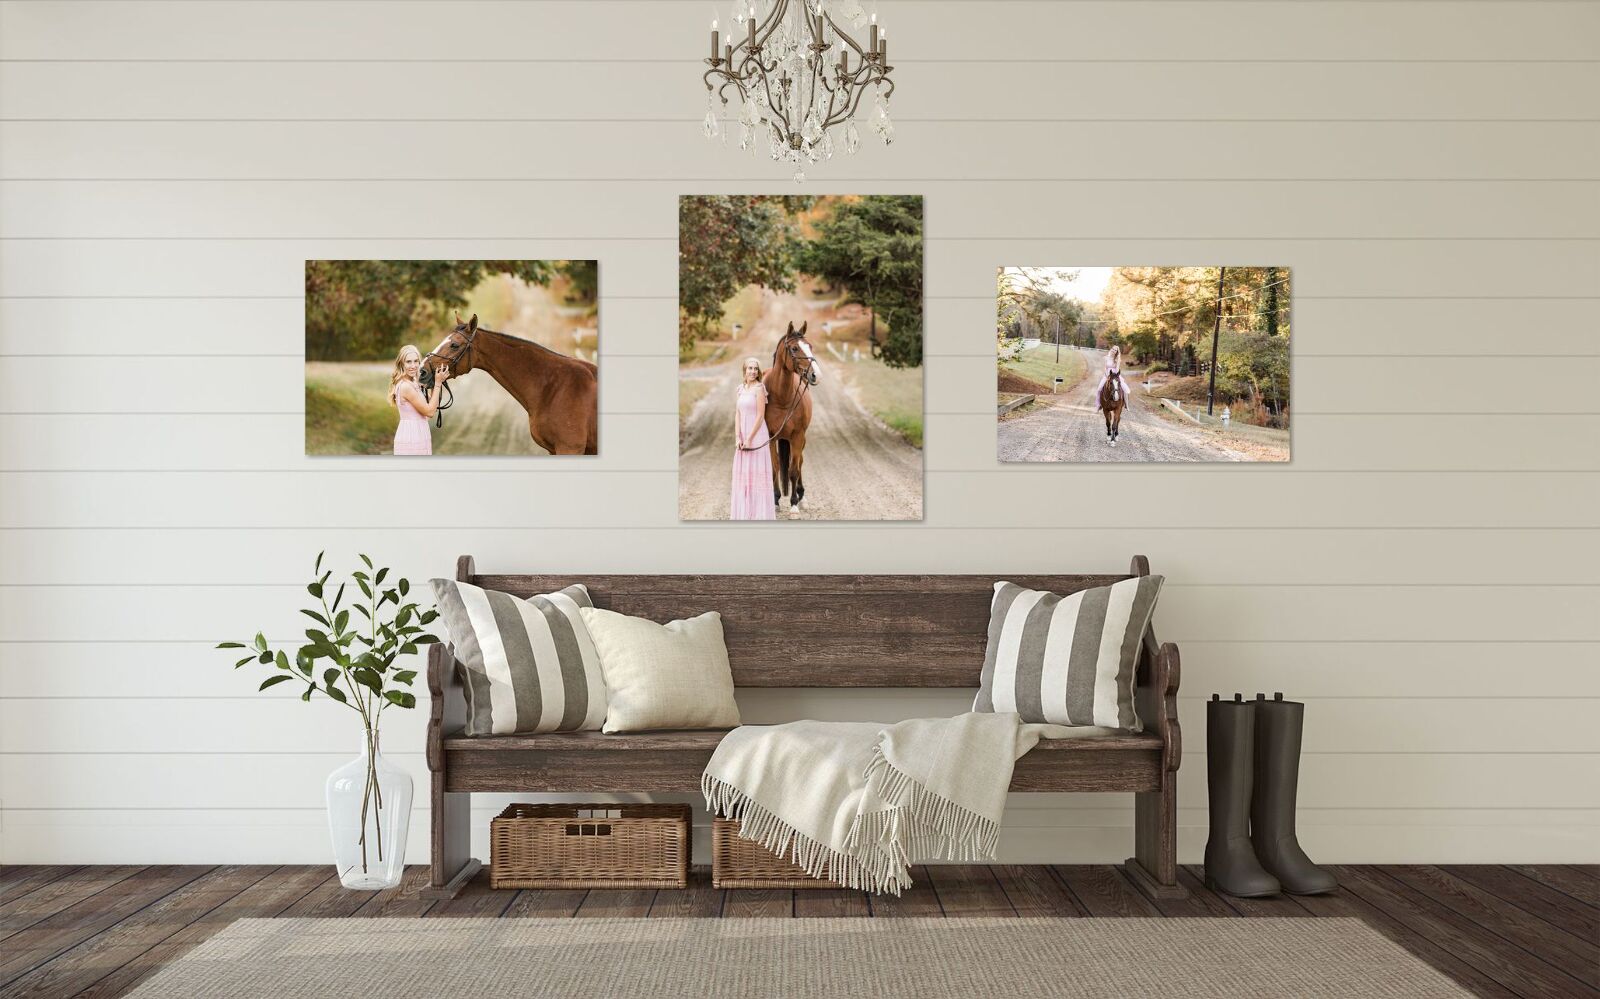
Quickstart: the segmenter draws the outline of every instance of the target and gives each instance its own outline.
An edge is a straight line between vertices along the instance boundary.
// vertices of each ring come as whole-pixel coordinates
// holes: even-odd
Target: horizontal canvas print
[[[578,455],[598,452],[598,266],[593,260],[443,261],[307,260],[305,276],[305,447],[308,455]]]
[[[923,515],[923,217],[921,196],[733,196],[687,196],[680,199],[679,393],[680,403],[679,511],[682,520],[920,520]]]
[[[1290,460],[1291,286],[1289,267],[1182,266],[1178,267],[1000,267],[997,284],[997,455],[1002,462],[1285,462]]]

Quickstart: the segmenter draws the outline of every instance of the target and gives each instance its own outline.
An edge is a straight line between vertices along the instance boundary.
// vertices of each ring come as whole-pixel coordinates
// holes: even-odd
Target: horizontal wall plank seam
[[[469,58],[426,57],[343,57],[74,57],[0,58],[0,64],[33,65],[292,65],[315,64],[352,65],[673,65],[691,68],[703,65],[703,60],[637,57],[491,57]],[[1009,57],[1005,58],[929,58],[897,60],[897,65],[994,65],[1002,67],[1020,65],[1416,65],[1591,65],[1600,63],[1600,58],[1515,58],[1403,57],[1175,58],[1126,57],[1080,58]]]
[[[174,177],[114,176],[70,177],[0,176],[3,183],[56,184],[82,183],[171,184],[195,183],[313,184],[436,184],[484,183],[489,184],[603,184],[770,183],[771,176],[649,178],[645,177],[423,176],[404,177],[378,176],[285,177],[279,176],[196,176]],[[1302,183],[1313,184],[1489,184],[1600,183],[1600,177],[1315,177],[1293,176],[1222,177],[1132,177],[1066,176],[1021,178],[983,176],[955,178],[898,178],[892,181],[868,177],[828,177],[828,183],[876,184],[1009,183],[1220,184]],[[136,239],[274,241],[321,237],[273,236],[208,237],[202,236],[120,236],[99,238],[107,241]],[[559,236],[517,238],[584,239],[622,241],[675,240],[679,237],[577,237]],[[85,238],[72,236],[11,236],[7,240],[64,241]],[[1520,239],[1516,236],[1478,237],[1416,237],[1381,237],[1418,240],[1457,239]],[[471,236],[399,237],[338,237],[342,239],[504,238]],[[948,237],[928,236],[924,239],[1012,239],[1018,237]],[[1349,240],[1380,237],[1296,237]],[[1163,237],[1190,240],[1214,238],[1201,236]],[[1592,237],[1546,237],[1552,239],[1584,239]],[[1127,238],[1082,236],[1073,238]]]
[[[1548,419],[1552,418],[1600,416],[1600,411],[1554,409],[1547,411],[1519,412],[1491,410],[1451,411],[1422,410],[1404,411],[1296,411],[1297,417],[1334,418],[1354,418],[1475,417]],[[303,417],[303,411],[234,411],[230,410],[174,411],[61,410],[44,412],[24,410],[20,411],[0,411],[0,417],[35,416],[222,416]],[[924,416],[953,417],[995,417],[992,409],[972,410],[925,410]],[[675,411],[621,411],[601,409],[599,415],[631,417],[678,417]],[[323,458],[339,457],[330,455]]]
[[[1425,353],[1307,353],[1296,351],[1295,360],[1322,359],[1347,360],[1494,360],[1571,359],[1600,357],[1600,352],[1579,352],[1494,354],[1453,352]],[[302,359],[304,352],[246,353],[112,353],[90,352],[70,353],[6,352],[0,351],[0,358],[143,359],[154,358],[206,359]],[[599,360],[618,359],[676,359],[678,355],[672,352],[602,352]],[[924,352],[924,360],[949,359],[993,359],[994,352],[969,353]]]
[[[251,524],[117,524],[57,525],[53,527],[0,527],[0,532],[206,532],[308,532],[312,530],[333,530],[352,533],[379,530],[421,530],[435,526],[438,522],[423,522],[417,525],[316,524],[255,525]],[[1203,527],[1208,532],[1421,532],[1444,532],[1448,530],[1473,530],[1477,532],[1527,532],[1531,530],[1561,530],[1565,532],[1587,532],[1600,529],[1594,525],[1532,524],[1496,524],[1479,527],[1445,527],[1435,524],[1414,524],[1332,527],[1328,525],[1298,524],[1287,527],[1260,527],[1256,525],[1190,525],[1190,531]],[[892,530],[896,532],[935,532],[939,530],[985,530],[989,532],[1037,532],[1044,528],[1007,525],[967,524],[960,525],[920,524],[914,520],[861,520],[848,524],[827,524],[827,530]],[[524,524],[474,524],[471,529],[481,532],[539,532],[553,528]],[[617,525],[574,525],[560,528],[563,533],[596,532],[616,533]],[[683,530],[683,524],[645,525],[626,528],[631,532],[653,532],[657,530]],[[1171,524],[1117,524],[1121,530],[1166,530]],[[741,525],[724,530],[750,530]],[[1100,527],[1086,527],[1082,530],[1105,530]],[[784,526],[784,532],[801,533]]]
[[[317,757],[349,755],[336,750],[307,750],[274,749],[254,751],[166,750],[44,751],[32,750],[0,751],[0,757],[128,757],[132,756],[203,757],[259,756],[274,757],[290,756]],[[1301,756],[1334,757],[1356,756],[1405,757],[1500,757],[1504,756],[1576,758],[1600,757],[1600,751],[1497,750],[1493,751],[1384,750],[1380,751],[1346,750],[1329,751],[1303,750]],[[398,758],[418,758],[426,756],[422,750],[412,751],[386,752],[382,755]],[[1186,750],[1185,755],[1205,756],[1204,751]]]
[[[121,294],[43,295],[0,293],[0,300],[88,301],[93,300],[128,301],[152,300],[203,301],[208,300],[253,301],[261,300],[304,301],[304,295],[274,294],[157,294],[143,295]],[[1600,295],[1316,295],[1300,294],[1295,297],[1301,301],[1600,301]],[[923,300],[954,301],[994,301],[994,295],[948,295],[926,294]],[[621,301],[677,301],[676,295],[610,295],[609,299]],[[1144,237],[1118,237],[1119,241],[1144,241]],[[1218,242],[1250,241],[1226,236]],[[496,242],[513,242],[518,240],[497,238]],[[1272,240],[1291,243],[1297,239]],[[83,238],[79,241],[94,242],[94,238]],[[1025,238],[1019,242],[1033,241]]]
[[[1471,475],[1500,476],[1533,475],[1600,475],[1600,469],[1542,468],[1460,468],[1420,469],[1348,468],[1302,469],[1244,464],[1241,468],[1220,469],[1207,464],[1149,467],[1130,463],[1105,467],[1083,464],[1010,463],[996,467],[924,469],[924,475],[1025,475],[1048,476],[1089,475],[1162,475],[1182,469],[1184,475],[1229,474],[1284,476],[1313,475]],[[0,475],[81,474],[301,474],[322,475],[345,474],[409,474],[378,456],[312,456],[305,459],[311,463],[351,459],[370,463],[371,467],[352,468],[280,467],[106,467],[20,468],[0,469]],[[537,463],[501,468],[449,468],[450,475],[477,474],[677,474],[679,468],[586,468],[579,464],[547,464],[536,458]],[[1067,526],[1052,528],[1058,530],[1100,530],[1099,525]],[[62,414],[32,414],[42,419]],[[462,456],[457,460],[476,460],[471,456]]]
[[[1586,583],[1545,582],[1531,583],[1475,582],[1447,582],[1443,583],[1375,581],[1369,582],[1226,582],[1174,581],[1169,579],[1163,586],[1167,590],[1193,588],[1270,588],[1274,589],[1323,588],[1375,589],[1379,588],[1480,589],[1600,589],[1600,582]],[[257,589],[276,588],[299,590],[304,588],[306,582],[140,582],[139,589],[166,588],[253,588]],[[0,589],[104,588],[124,590],[129,584],[96,582],[54,582],[50,583],[0,583]]]
[[[1600,701],[1600,695],[1413,695],[1317,695],[1305,697],[1309,701],[1420,701],[1429,702],[1437,700],[1499,702],[1509,700],[1570,702],[1575,701]],[[176,701],[237,701],[255,703],[262,701],[260,694],[220,695],[0,695],[0,703],[11,701],[107,701],[119,703],[131,700]],[[1203,703],[1209,699],[1207,695],[1185,695],[1178,697],[1180,701]],[[299,695],[285,695],[277,699],[288,705],[300,700]],[[852,688],[858,690],[896,690],[899,688]],[[934,690],[967,688],[924,688]]]
[[[13,116],[0,118],[0,124],[323,124],[557,124],[572,125],[667,124],[698,125],[704,118],[654,117],[455,117],[447,118],[425,117],[152,117],[146,116],[112,117]],[[1348,124],[1588,124],[1600,122],[1598,117],[1308,117],[1286,118],[1256,117],[1037,117],[975,118],[932,116],[907,117],[895,115],[897,123],[930,124]]]
[[[1169,636],[1165,640],[1186,645],[1377,645],[1418,645],[1439,646],[1455,644],[1484,645],[1595,645],[1600,646],[1600,639],[1553,639],[1531,638],[1503,639],[1484,638],[1465,642],[1446,638],[1343,639],[1333,638],[1297,639],[1210,639]],[[137,638],[94,639],[18,639],[0,638],[0,645],[40,645],[44,646],[67,645],[215,645],[216,638],[159,639]],[[299,641],[300,636],[290,638],[269,638],[269,642],[276,644]]]
[[[678,243],[679,236],[585,236],[566,234],[522,235],[511,237],[482,234],[374,236],[325,236],[308,234],[285,236],[170,236],[148,235],[86,236],[0,236],[0,242],[88,242],[103,243],[136,242],[234,243],[415,242],[543,242],[552,241],[626,243]],[[1297,235],[1289,241],[1358,243],[1372,242],[1430,243],[1441,242],[1524,242],[1535,243],[1600,242],[1600,236],[1475,235],[1471,236],[1335,236]],[[1067,237],[967,236],[924,236],[924,243],[1127,241],[1127,235],[1085,235]],[[1201,236],[1158,236],[1131,237],[1162,242],[1280,241],[1281,237]]]
[[[239,806],[215,805],[187,806],[158,805],[129,807],[119,806],[67,806],[0,806],[0,814],[11,812],[43,812],[52,813],[75,812],[99,813],[104,812],[274,812],[299,812],[320,815],[326,815],[325,807],[290,805]],[[1298,812],[1436,812],[1513,813],[1533,811],[1544,812],[1600,813],[1600,808],[1585,806],[1541,806],[1536,809],[1513,806],[1476,805],[1470,806],[1421,806],[1363,805],[1358,807],[1297,805]],[[497,814],[501,808],[494,806],[474,806],[474,811],[486,814]],[[1205,812],[1201,806],[1180,806],[1179,811],[1194,814]],[[412,821],[427,820],[427,810],[414,809]],[[1021,809],[1031,811],[1052,810],[1063,806],[1048,806]],[[1007,792],[1013,794],[1060,794],[1064,792]],[[1131,826],[1131,810],[1128,824],[1101,828],[1126,828]],[[1073,829],[1097,827],[1073,825]]]

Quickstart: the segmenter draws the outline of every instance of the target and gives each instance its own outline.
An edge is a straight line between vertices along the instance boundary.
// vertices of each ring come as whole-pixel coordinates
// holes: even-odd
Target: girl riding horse
[[[1125,404],[1129,397],[1129,393],[1126,382],[1121,373],[1121,364],[1122,360],[1120,346],[1114,345],[1108,353],[1106,359],[1106,369],[1095,390],[1096,408],[1100,408],[1101,393],[1109,379],[1115,378],[1121,399]]]

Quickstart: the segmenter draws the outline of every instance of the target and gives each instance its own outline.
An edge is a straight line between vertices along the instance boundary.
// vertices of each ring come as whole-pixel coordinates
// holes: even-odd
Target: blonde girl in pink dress
[[[1107,381],[1113,378],[1117,378],[1118,388],[1123,402],[1126,406],[1131,398],[1126,381],[1121,374],[1122,358],[1120,345],[1113,345],[1106,357],[1106,370],[1096,388],[1094,395],[1096,410],[1100,408],[1099,396]]]
[[[442,363],[435,368],[436,376],[432,393],[425,395],[418,382],[423,356],[415,345],[407,345],[402,347],[396,359],[387,401],[398,409],[399,419],[394,438],[393,454],[398,455],[432,455],[430,419],[435,415],[444,384],[450,376],[449,368]]]
[[[756,358],[748,358],[744,361],[742,382],[737,391],[735,410],[735,449],[732,474],[729,520],[776,520],[776,510],[773,494],[773,474],[765,412],[768,400],[759,362]]]

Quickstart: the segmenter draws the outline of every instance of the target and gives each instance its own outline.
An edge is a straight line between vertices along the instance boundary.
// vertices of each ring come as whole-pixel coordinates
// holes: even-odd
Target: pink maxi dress
[[[399,413],[399,422],[395,433],[393,453],[397,455],[432,455],[431,432],[428,419],[424,417],[405,398],[397,398],[397,405]]]
[[[750,388],[741,386],[736,399],[736,426],[740,441],[750,433],[752,427],[757,427],[753,438],[754,450],[736,450],[733,462],[729,520],[776,520],[776,511],[773,496],[773,477],[768,434],[764,418],[766,402],[764,391],[759,387]]]

